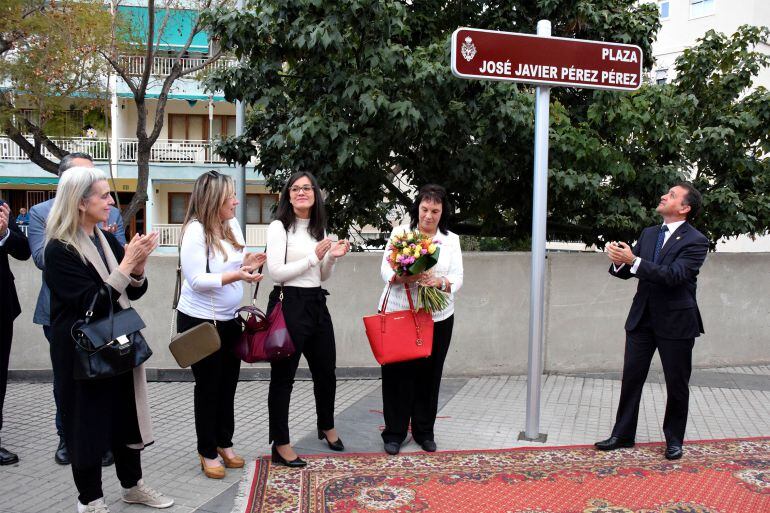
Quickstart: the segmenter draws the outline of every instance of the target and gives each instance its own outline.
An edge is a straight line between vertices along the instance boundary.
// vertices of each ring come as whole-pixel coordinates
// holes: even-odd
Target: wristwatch
[[[445,278],[441,278],[441,283],[440,290],[442,291],[446,291],[447,285],[447,281]]]

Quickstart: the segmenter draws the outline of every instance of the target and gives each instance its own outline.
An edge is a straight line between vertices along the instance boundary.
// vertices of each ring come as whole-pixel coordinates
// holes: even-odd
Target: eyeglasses
[[[306,193],[304,194],[309,194],[313,191],[313,187],[310,185],[305,185],[303,186],[293,186],[289,188],[289,192],[293,194],[298,194],[300,191]]]

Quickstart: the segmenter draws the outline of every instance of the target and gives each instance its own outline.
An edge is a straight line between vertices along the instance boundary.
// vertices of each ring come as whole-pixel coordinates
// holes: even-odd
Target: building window
[[[211,139],[217,140],[228,135],[235,135],[235,116],[223,115],[214,115],[213,120],[209,120],[208,115],[188,114],[168,114],[168,139],[192,141],[192,140],[209,141],[211,131]]]
[[[273,218],[273,210],[274,206],[277,202],[278,196],[274,194],[247,194],[246,211],[246,218],[247,224],[269,224]]]
[[[185,216],[189,203],[191,193],[184,193],[168,192],[168,224],[183,224]]]
[[[664,84],[667,82],[667,78],[668,70],[666,69],[659,69],[658,71],[657,69],[655,76],[655,80],[657,84]]]
[[[668,19],[669,17],[670,2],[667,0],[663,0],[665,1],[660,1],[658,2],[659,10],[659,15],[660,19]]]
[[[715,0],[690,0],[690,18],[696,18],[710,15],[714,14],[715,10]]]

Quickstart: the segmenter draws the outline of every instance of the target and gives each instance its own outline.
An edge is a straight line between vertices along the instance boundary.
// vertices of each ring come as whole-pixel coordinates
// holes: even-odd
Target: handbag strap
[[[173,302],[172,303],[172,311],[170,327],[170,334],[169,339],[172,339],[175,333],[176,321],[176,316],[174,312],[178,311],[178,305],[181,295],[182,281],[181,277],[182,273],[181,260],[181,237],[178,246],[178,261],[176,271],[176,282]],[[213,295],[209,293],[209,297],[211,306],[213,324],[216,328],[217,323],[213,299]],[[209,249],[207,246],[206,259],[206,272],[211,273],[208,256],[209,256]]]
[[[260,282],[258,281],[255,286],[251,285],[254,289],[252,296],[252,306],[256,306],[256,300],[259,288]],[[284,264],[288,263],[287,262],[288,240],[288,230],[286,230],[286,242],[284,258]],[[281,283],[281,292],[279,298],[281,302],[283,299],[283,283]],[[258,269],[258,273],[261,274],[264,266],[264,264]],[[265,248],[265,253],[267,253],[267,245]]]
[[[394,282],[392,280],[388,282],[388,288],[384,297],[380,310],[382,313],[386,313],[386,308],[388,304],[392,286]],[[413,301],[411,295],[410,289],[407,283],[403,283],[411,311],[414,311],[414,306]]]

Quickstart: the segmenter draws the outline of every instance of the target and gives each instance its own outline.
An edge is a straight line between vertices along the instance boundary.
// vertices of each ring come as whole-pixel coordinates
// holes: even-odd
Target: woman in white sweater
[[[381,275],[386,284],[378,304],[382,306],[388,287],[393,287],[385,310],[392,311],[409,309],[409,304],[405,287],[409,287],[412,298],[416,299],[418,282],[421,286],[435,287],[448,294],[448,303],[444,310],[433,312],[434,327],[432,353],[429,358],[382,365],[383,412],[386,427],[382,433],[385,451],[392,455],[398,454],[402,443],[405,439],[410,422],[413,438],[425,451],[434,452],[437,448],[434,438],[434,428],[437,412],[439,392],[444,362],[448,352],[453,328],[455,295],[463,284],[463,266],[459,237],[447,229],[447,218],[450,211],[445,188],[429,183],[420,189],[410,211],[411,225],[396,227],[391,235],[417,229],[441,244],[438,263],[426,273],[413,276],[397,276],[388,262],[388,251],[384,251],[381,269]]]
[[[269,438],[272,443],[272,462],[292,467],[303,467],[307,463],[296,454],[290,443],[288,420],[290,398],[300,357],[304,353],[313,379],[319,441],[325,439],[331,449],[340,451],[345,449],[335,429],[333,416],[336,388],[336,350],[332,321],[326,305],[327,292],[320,284],[331,276],[336,260],[348,253],[350,246],[347,240],[333,241],[325,233],[325,215],[321,193],[315,178],[309,172],[299,172],[292,175],[283,188],[276,213],[276,220],[269,225],[267,236],[267,263],[270,276],[276,285],[269,296],[268,315],[280,300],[285,320],[296,350],[292,357],[271,363],[271,377],[268,400],[269,414]]]
[[[195,183],[183,226],[180,253],[184,280],[178,305],[177,328],[180,333],[206,321],[216,326],[221,342],[220,349],[191,366],[195,380],[194,405],[196,436],[201,468],[207,477],[217,479],[225,477],[225,468],[241,468],[245,461],[234,452],[232,440],[234,429],[234,397],[239,376],[240,360],[233,354],[233,347],[241,335],[241,327],[235,313],[242,301],[242,281],[254,283],[263,277],[254,271],[267,259],[264,254],[246,253],[242,231],[235,217],[236,198],[232,178],[215,171],[209,171],[200,176]]]

